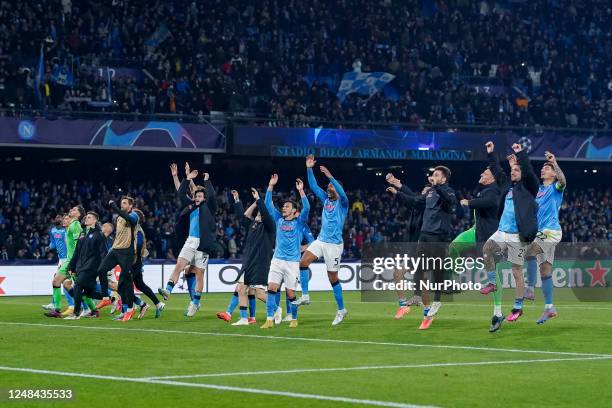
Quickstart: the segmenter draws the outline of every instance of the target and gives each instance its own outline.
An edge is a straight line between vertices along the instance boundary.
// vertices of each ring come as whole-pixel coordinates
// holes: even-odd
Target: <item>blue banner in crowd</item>
[[[166,25],[162,23],[158,27],[149,39],[145,41],[145,45],[154,48],[164,42],[167,38],[171,36],[171,34]]]
[[[396,77],[391,74],[383,72],[374,72],[370,73],[358,72],[348,72],[344,74],[337,93],[338,98],[342,103],[348,94],[356,93],[370,97],[380,91],[390,82]]]
[[[58,84],[66,86],[74,86],[74,77],[72,72],[67,65],[59,65],[54,68],[51,75],[51,79]]]

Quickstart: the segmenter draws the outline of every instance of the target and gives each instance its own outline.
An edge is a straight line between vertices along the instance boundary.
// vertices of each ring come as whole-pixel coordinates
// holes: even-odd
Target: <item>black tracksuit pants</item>
[[[105,257],[102,261],[98,270],[98,277],[105,276],[106,286],[105,288],[100,277],[101,289],[102,293],[107,293],[108,285],[106,274],[118,264],[121,268],[118,284],[118,292],[121,297],[123,305],[124,303],[129,308],[133,308],[134,302],[133,279],[132,272],[131,272],[134,261],[134,252],[133,248],[128,248],[124,249],[112,249]]]

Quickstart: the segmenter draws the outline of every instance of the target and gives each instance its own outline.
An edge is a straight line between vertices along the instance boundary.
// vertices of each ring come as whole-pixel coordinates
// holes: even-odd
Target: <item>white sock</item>
[[[553,308],[553,304],[545,304],[545,309],[549,309]]]
[[[498,317],[501,317],[502,315],[502,309],[501,305],[494,305],[494,315]]]
[[[528,290],[529,289],[533,291],[534,290],[534,286],[528,286]]]

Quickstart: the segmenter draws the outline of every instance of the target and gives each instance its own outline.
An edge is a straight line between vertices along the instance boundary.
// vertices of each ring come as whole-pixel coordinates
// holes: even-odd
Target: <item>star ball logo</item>
[[[29,141],[33,139],[35,137],[36,133],[36,127],[34,123],[28,120],[24,120],[19,123],[18,128],[18,133],[20,138],[25,141]]]

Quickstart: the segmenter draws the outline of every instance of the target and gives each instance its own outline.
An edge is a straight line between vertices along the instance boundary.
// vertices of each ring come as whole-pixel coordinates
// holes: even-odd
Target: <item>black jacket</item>
[[[244,274],[244,283],[248,285],[267,285],[270,263],[273,255],[276,226],[272,217],[266,207],[264,200],[260,198],[256,201],[257,208],[262,217],[261,222],[257,222],[244,216],[244,208],[240,201],[234,203],[234,213],[239,216],[241,225],[247,230],[246,238],[243,253],[242,265],[240,275]]]
[[[76,273],[80,282],[86,280],[95,283],[98,268],[102,260],[107,253],[106,238],[102,233],[100,227],[96,225],[94,229],[89,229],[83,232],[77,243],[74,254],[67,269]]]
[[[424,205],[423,220],[421,229],[421,233],[431,234],[449,237],[451,230],[451,217],[456,208],[456,196],[454,190],[446,184],[431,187],[425,195],[416,194],[407,187],[403,190],[408,196],[417,201],[420,205]]]
[[[217,210],[217,203],[215,191],[210,180],[204,181],[204,186],[206,190],[206,199],[198,206],[188,198],[186,193],[190,182],[187,178],[181,182],[178,193],[181,203],[181,210],[179,214],[179,224],[181,224],[180,230],[182,235],[178,238],[178,233],[179,229],[177,229],[177,240],[184,243],[187,238],[189,231],[189,222],[191,213],[199,209],[199,219],[200,241],[198,250],[210,254],[213,250],[216,239],[216,225],[214,216]]]
[[[489,167],[495,178],[497,183],[500,187],[502,193],[499,200],[498,217],[499,221],[503,212],[505,199],[511,187],[516,220],[520,239],[527,242],[532,242],[537,233],[537,205],[535,200],[539,187],[539,182],[537,177],[533,170],[527,154],[524,150],[516,154],[518,165],[520,166],[522,175],[520,182],[510,182],[503,169],[501,168],[498,156],[495,152],[488,155]]]
[[[478,243],[484,243],[493,235],[498,228],[499,223],[498,212],[499,208],[501,191],[499,186],[495,183],[482,187],[475,198],[468,201],[468,206],[470,210],[474,210],[475,221],[476,225],[476,239]]]
[[[418,242],[419,239],[423,221],[423,214],[425,206],[425,201],[417,199],[418,195],[410,195],[410,190],[404,185],[397,191],[397,196],[400,201],[406,205],[407,214],[406,212],[408,228],[406,232],[407,236],[404,238],[406,242]]]

